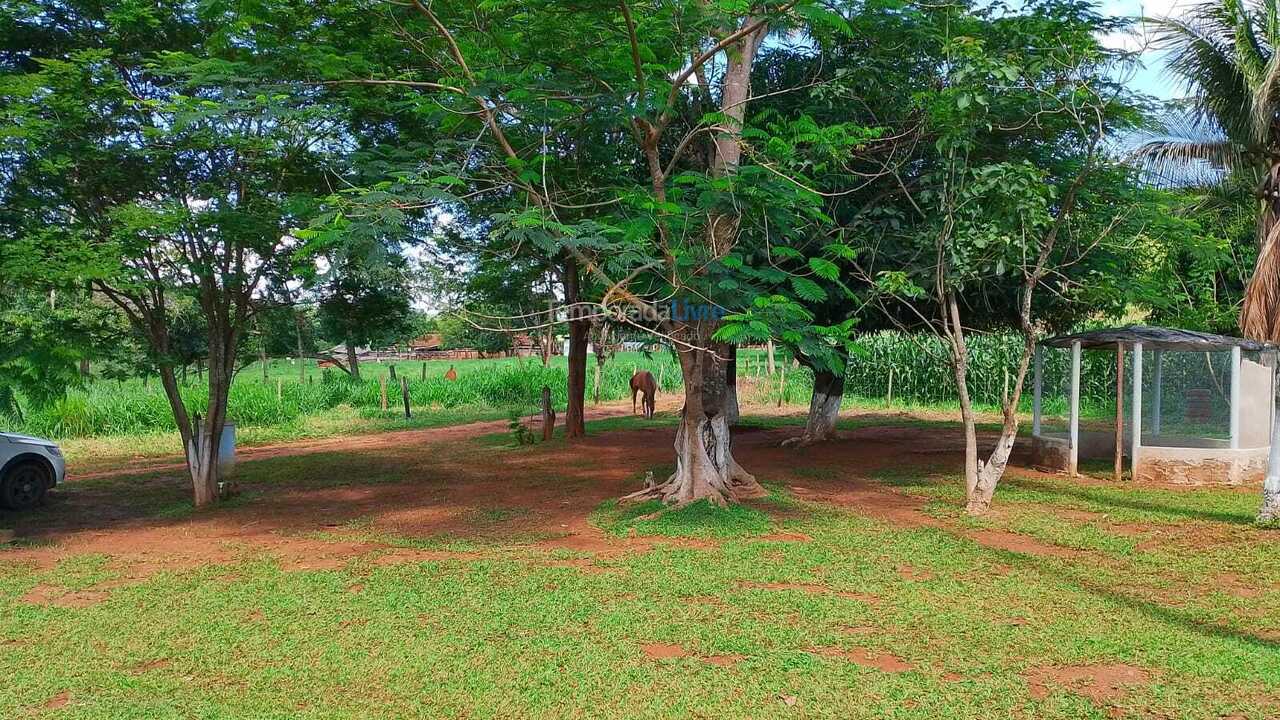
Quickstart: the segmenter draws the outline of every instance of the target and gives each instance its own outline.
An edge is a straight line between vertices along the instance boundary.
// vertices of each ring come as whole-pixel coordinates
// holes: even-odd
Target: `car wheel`
[[[7,507],[14,510],[25,510],[34,507],[42,502],[51,483],[48,472],[43,466],[36,462],[21,462],[12,467],[0,482],[0,501]]]

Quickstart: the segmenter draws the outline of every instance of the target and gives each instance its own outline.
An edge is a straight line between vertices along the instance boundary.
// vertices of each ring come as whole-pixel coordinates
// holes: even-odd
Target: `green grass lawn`
[[[390,520],[403,507],[377,507],[346,522],[307,534],[311,541],[343,550],[354,538],[369,545],[322,569],[297,569],[266,546],[230,539],[231,557],[202,565],[161,569],[140,579],[109,553],[65,550],[51,563],[0,557],[0,717],[117,718],[530,718],[780,718],[1275,718],[1280,710],[1280,535],[1250,525],[1257,497],[1230,489],[1174,491],[1036,477],[1013,478],[1000,489],[992,516],[976,522],[960,515],[960,481],[944,467],[907,461],[865,470],[826,462],[822,447],[789,464],[744,439],[739,459],[754,457],[769,498],[725,511],[700,504],[669,512],[655,505],[620,507],[607,498],[581,510],[613,550],[573,550],[546,544],[530,524],[549,511],[540,503],[523,508],[497,493],[476,496],[447,535],[407,535]],[[279,458],[244,464],[245,499],[210,513],[172,515],[173,488],[128,478],[87,482],[85,493],[137,488],[137,522],[167,538],[219,519],[264,516],[287,497],[411,484],[422,498],[497,479],[531,488],[567,487],[592,498],[601,462],[567,460],[563,441],[513,449],[490,437],[427,450],[407,449]],[[790,486],[841,487],[858,479],[877,491],[918,496],[927,525],[876,520],[855,508],[800,499]],[[614,441],[669,446],[669,416],[649,421],[616,418],[592,427],[600,454]],[[992,532],[1014,533],[1063,552],[1051,555],[996,549],[975,539]],[[1127,685],[1093,687],[1088,675],[1100,666],[1124,669]],[[671,467],[645,461],[628,468],[633,479]],[[421,553],[386,563],[406,547]]]

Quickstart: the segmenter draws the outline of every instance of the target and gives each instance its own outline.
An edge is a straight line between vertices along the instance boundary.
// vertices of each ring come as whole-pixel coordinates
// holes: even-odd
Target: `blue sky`
[[[1126,17],[1176,17],[1191,5],[1191,0],[1101,0],[1100,9],[1104,14]],[[1135,89],[1162,99],[1170,99],[1186,94],[1162,74],[1163,64],[1161,54],[1146,49],[1142,56],[1145,67],[1133,76],[1130,83]],[[1123,37],[1115,35],[1106,39],[1109,45],[1135,50],[1145,49],[1147,42],[1144,29],[1140,23],[1134,33]]]

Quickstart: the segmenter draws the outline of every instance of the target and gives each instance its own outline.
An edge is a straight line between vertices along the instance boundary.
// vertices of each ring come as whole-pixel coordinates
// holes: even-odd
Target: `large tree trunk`
[[[827,371],[815,371],[813,390],[805,430],[801,436],[784,441],[783,446],[805,447],[815,443],[836,439],[836,424],[843,397],[845,382],[844,377]]]
[[[765,495],[757,480],[737,463],[732,454],[728,400],[727,359],[717,354],[712,338],[717,323],[704,319],[673,328],[690,343],[677,349],[684,383],[685,402],[676,436],[676,470],[665,482],[630,495],[626,500],[660,499],[665,502],[683,504],[703,499],[719,504]],[[766,24],[748,16],[742,28],[755,28],[725,48],[726,66],[721,79],[720,107],[722,116],[713,139],[714,152],[709,170],[713,177],[733,176],[739,165],[742,151],[740,140],[751,89],[751,72],[754,58],[768,30]],[[708,214],[705,235],[706,250],[711,257],[722,257],[731,251],[736,241],[740,218],[735,212],[713,211]],[[658,155],[657,136],[652,132],[645,148],[656,198],[665,202],[664,177]]]
[[[170,405],[181,438],[183,449],[189,447],[192,436],[192,430],[189,416],[180,394],[180,384],[173,365],[162,362],[157,366],[157,370],[165,396]]]
[[[571,259],[565,263],[564,281],[565,297],[571,316],[569,323],[569,353],[567,359],[567,387],[568,395],[565,421],[567,438],[580,438],[585,436],[586,357],[590,323],[589,319],[575,319],[578,312],[576,304],[580,299],[580,277],[577,262]]]
[[[226,419],[227,403],[232,374],[230,358],[217,358],[212,355],[222,346],[218,344],[211,344],[209,383],[209,402],[207,414],[198,424],[193,422],[182,400],[173,367],[165,364],[159,367],[161,382],[179,430],[193,488],[193,499],[196,507],[208,506],[218,501],[219,461],[219,449]]]
[[[724,345],[722,352],[727,359],[726,372],[726,396],[725,401],[727,421],[731,427],[739,424],[740,412],[737,388],[737,345]]]
[[[348,372],[351,378],[357,381],[361,379],[360,375],[358,355],[354,341],[349,337],[346,342],[348,365]]]
[[[627,496],[624,500],[635,501],[658,499],[667,503],[684,504],[703,499],[721,505],[767,494],[754,477],[739,465],[732,455],[730,429],[726,412],[726,360],[711,350],[685,348],[677,352],[684,381],[685,404],[675,438],[676,470],[665,482]],[[694,325],[697,338],[692,344],[704,348],[711,348],[710,337],[714,329],[709,322]]]

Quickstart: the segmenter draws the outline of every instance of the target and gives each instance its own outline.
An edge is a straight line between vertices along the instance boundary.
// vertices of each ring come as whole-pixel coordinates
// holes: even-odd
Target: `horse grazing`
[[[637,393],[642,393],[642,409],[645,418],[652,418],[654,413],[657,384],[652,374],[647,371],[637,371],[630,380],[630,387],[632,392],[633,406],[633,415],[636,410],[636,401]]]
[[[444,376],[447,381],[457,381],[457,374],[452,364]]]

